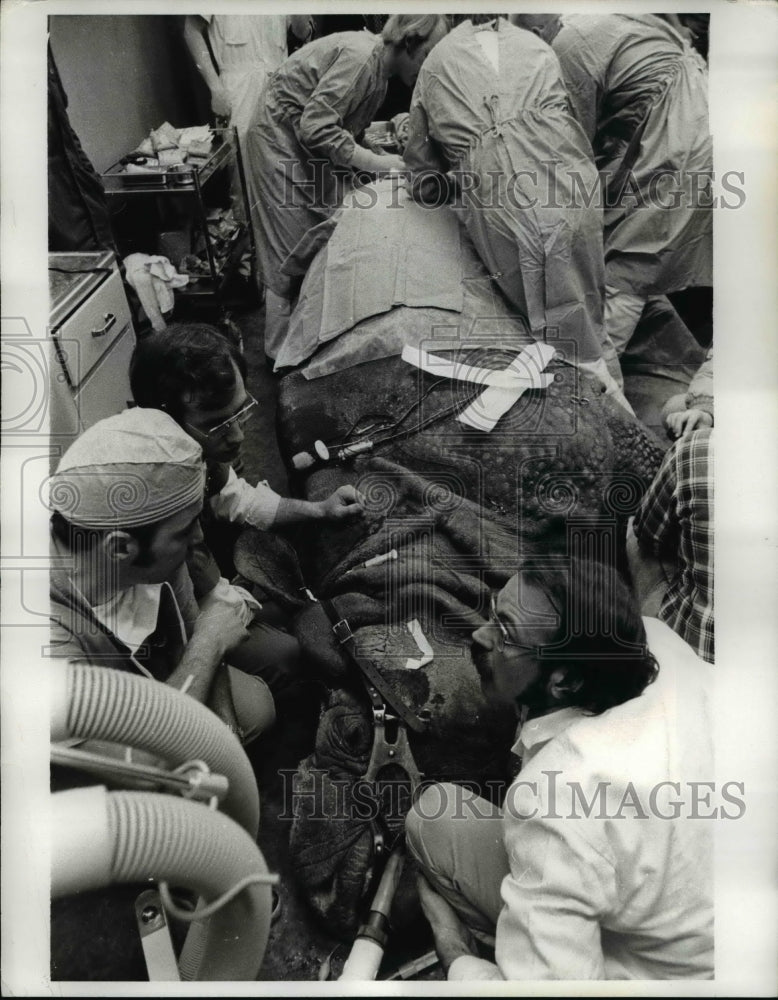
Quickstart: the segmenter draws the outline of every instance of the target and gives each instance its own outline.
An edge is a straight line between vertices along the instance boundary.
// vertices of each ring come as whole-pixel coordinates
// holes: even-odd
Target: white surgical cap
[[[157,409],[133,408],[100,421],[84,432],[66,451],[49,483],[49,506],[75,525],[88,528],[133,527],[156,523],[175,514],[203,497],[205,473],[200,446],[167,414]]]

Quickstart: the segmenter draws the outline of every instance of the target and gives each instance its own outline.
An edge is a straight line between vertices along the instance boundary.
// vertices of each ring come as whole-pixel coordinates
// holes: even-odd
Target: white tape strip
[[[553,376],[542,372],[555,354],[555,348],[540,341],[524,348],[503,371],[495,371],[448,360],[414,347],[406,345],[402,353],[403,360],[429,373],[462,381],[473,382],[487,386],[484,392],[458,416],[459,422],[483,432],[490,432],[502,417],[518,400],[526,389],[544,389],[553,381]]]
[[[548,344],[537,342],[527,348],[513,360],[505,372],[515,371],[518,376],[529,380],[530,385],[525,381],[519,387],[511,388],[488,387],[478,398],[457,417],[460,422],[483,432],[490,432],[509,409],[515,404],[527,388],[544,388],[553,382],[553,375],[543,374],[543,370],[554,356],[555,350]]]
[[[407,628],[423,655],[421,659],[408,658],[405,665],[405,669],[418,669],[433,661],[434,655],[433,650],[423,632],[418,620],[414,619],[406,623]]]
[[[427,352],[421,348],[406,345],[403,349],[402,360],[438,377],[445,377],[503,389],[528,388],[544,388],[548,383],[549,377],[541,374],[544,369],[555,353],[555,349],[544,343],[536,343],[524,349],[505,369],[497,371],[459,362],[455,362]]]

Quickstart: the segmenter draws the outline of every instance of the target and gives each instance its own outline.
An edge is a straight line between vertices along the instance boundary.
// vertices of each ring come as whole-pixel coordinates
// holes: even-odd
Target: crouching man
[[[134,400],[138,406],[159,408],[170,414],[202,447],[208,473],[206,511],[212,520],[268,530],[308,521],[341,521],[361,516],[363,511],[360,497],[352,485],[341,485],[327,498],[315,502],[280,496],[263,481],[253,486],[237,476],[231,465],[239,457],[247,422],[256,413],[257,403],[246,390],[247,363],[234,345],[214,327],[200,323],[174,324],[163,332],[147,337],[136,346],[131,363],[130,378]]]
[[[630,593],[609,567],[574,560],[565,571],[521,571],[493,599],[490,622],[473,633],[473,657],[486,697],[513,705],[524,721],[514,751],[523,763],[500,809],[459,786],[448,784],[428,787],[406,818],[408,849],[422,871],[418,881],[423,909],[432,926],[437,950],[450,979],[699,979],[713,976],[712,834],[710,799],[701,807],[699,788],[708,796],[713,773],[708,667],[662,621],[640,618]],[[494,948],[494,963],[479,956],[478,941]]]
[[[214,601],[200,611],[185,564],[189,548],[202,540],[199,519],[203,503],[205,473],[200,446],[165,413],[149,409],[132,409],[101,421],[83,433],[64,454],[50,482],[52,545],[51,596],[52,656],[141,673],[153,681],[170,684],[209,706],[247,743],[271,725],[275,717],[273,699],[264,681],[223,665],[224,658],[247,638],[246,617],[236,605]]]
[[[177,324],[138,343],[133,355],[130,377],[135,402],[140,406],[165,410],[202,449],[207,473],[202,527],[205,541],[190,550],[187,563],[198,602],[247,593],[240,588],[226,588],[227,580],[236,577],[231,554],[239,532],[249,527],[265,532],[301,522],[349,520],[364,514],[360,498],[352,485],[342,485],[322,501],[313,502],[280,496],[263,481],[253,486],[236,474],[231,464],[239,457],[248,422],[259,407],[246,390],[246,364],[242,355],[216,328],[202,323]],[[271,599],[262,596],[262,609],[257,606],[246,643],[231,655],[230,663],[264,679],[272,691],[282,726],[318,716],[318,688],[313,688],[304,673],[298,641],[289,631],[288,615]],[[271,538],[257,535],[257,559]],[[262,563],[266,575],[273,580],[275,569],[272,559]]]

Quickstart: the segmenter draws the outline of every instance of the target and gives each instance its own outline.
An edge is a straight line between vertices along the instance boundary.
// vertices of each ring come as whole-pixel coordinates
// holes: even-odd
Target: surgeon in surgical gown
[[[261,106],[248,137],[249,192],[262,280],[266,287],[265,353],[274,359],[286,333],[295,276],[305,271],[305,235],[334,212],[353,178],[353,170],[379,174],[402,170],[405,165],[399,156],[377,153],[360,145],[356,139],[372,121],[384,99],[389,78],[396,76],[411,87],[428,52],[449,29],[443,15],[413,14],[391,16],[379,37],[367,31],[337,33],[312,41],[287,59],[268,81]],[[293,261],[284,262],[297,249]]]
[[[606,279],[606,330],[618,355],[623,354],[648,299],[690,287],[712,285],[712,213],[711,209],[712,149],[708,120],[707,69],[703,59],[665,17],[649,14],[565,14],[560,18],[554,15],[515,15],[516,23],[538,32],[551,45],[559,60],[574,112],[593,146],[604,198]]]
[[[597,374],[615,392],[603,358],[603,313],[604,275],[601,209],[595,204],[588,207],[580,192],[598,186],[590,143],[571,114],[558,62],[549,46],[533,35],[501,19],[477,23],[466,19],[435,47],[420,71],[412,99],[410,136],[403,155],[412,174],[412,192],[417,200],[429,205],[435,189],[452,177],[458,181],[467,231],[492,277],[536,339],[556,343],[568,358]]]

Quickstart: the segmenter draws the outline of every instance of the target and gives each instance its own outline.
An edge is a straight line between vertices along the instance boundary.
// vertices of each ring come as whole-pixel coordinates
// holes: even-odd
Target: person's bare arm
[[[227,652],[241,643],[249,636],[237,609],[233,606],[218,602],[195,620],[193,633],[186,647],[180,663],[167,679],[167,683],[178,689],[184,689],[190,696],[203,703],[208,700],[218,670]]]
[[[336,521],[361,516],[363,512],[362,499],[353,486],[341,485],[329,497],[320,501],[309,501],[281,497],[273,523],[273,527],[310,520],[325,520]]]
[[[451,905],[434,891],[423,875],[419,873],[416,883],[423,912],[431,927],[434,939],[435,949],[443,969],[447,974],[451,965],[457,958],[465,956],[478,956],[478,949],[472,935]]]
[[[381,175],[393,172],[403,172],[405,168],[405,163],[402,157],[392,153],[379,153],[357,144],[349,165],[354,169]]]

